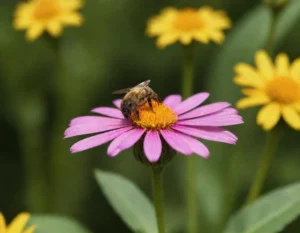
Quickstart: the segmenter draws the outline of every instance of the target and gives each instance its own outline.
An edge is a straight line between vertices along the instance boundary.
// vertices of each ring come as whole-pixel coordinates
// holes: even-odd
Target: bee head
[[[130,100],[125,100],[127,101],[123,101],[121,106],[121,110],[125,118],[129,118],[134,110],[136,106],[136,103],[135,102]]]

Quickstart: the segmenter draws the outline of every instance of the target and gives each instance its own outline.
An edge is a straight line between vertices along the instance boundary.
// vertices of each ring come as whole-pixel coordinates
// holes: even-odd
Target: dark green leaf
[[[141,192],[137,186],[130,181],[123,177],[117,174],[95,170],[95,176],[98,183],[110,204],[128,226],[135,232],[153,233],[157,233],[157,229],[154,209],[151,203],[147,197]]]
[[[294,220],[300,213],[300,182],[293,184],[276,190],[264,196],[256,201],[252,204],[245,207],[234,216],[231,218],[225,231],[225,233],[273,233],[280,232],[286,225]]]
[[[29,226],[34,225],[36,225],[37,229],[36,229],[35,233],[54,233],[52,232],[59,233],[91,233],[91,232],[76,221],[72,219],[67,217],[59,216],[44,214],[35,214],[37,215],[32,215],[28,224]]]

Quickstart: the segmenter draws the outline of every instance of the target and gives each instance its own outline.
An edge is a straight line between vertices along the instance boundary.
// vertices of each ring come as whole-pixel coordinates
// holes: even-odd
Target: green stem
[[[23,161],[24,165],[25,185],[25,195],[26,207],[30,212],[37,213],[41,213],[47,211],[47,176],[45,166],[44,155],[43,132],[41,124],[42,119],[38,119],[36,125],[32,124],[26,124],[29,122],[23,122],[20,127],[20,135],[22,139],[22,152],[24,156],[24,160]]]
[[[55,76],[53,80],[54,86],[53,90],[54,90],[53,96],[55,97],[55,113],[50,145],[51,161],[50,160],[51,190],[51,212],[53,212],[67,215],[79,213],[83,201],[83,197],[88,190],[87,186],[90,184],[86,181],[86,177],[89,159],[77,159],[71,158],[68,145],[64,139],[63,141],[63,134],[72,115],[75,115],[79,104],[73,105],[73,100],[76,93],[70,92],[70,82],[68,79],[64,65],[63,59],[62,40],[52,38],[48,38],[48,42],[52,49],[55,56]],[[80,192],[78,191],[78,187],[80,187]],[[73,198],[69,198],[71,194]]]
[[[248,194],[247,200],[247,204],[248,204],[254,201],[260,194],[264,184],[268,172],[272,161],[273,154],[275,153],[276,147],[278,143],[278,134],[277,130],[273,129],[270,133],[267,134],[267,138],[264,155],[263,156],[260,162],[255,178]]]
[[[267,136],[267,140],[265,150],[265,152],[261,161],[256,175],[252,185],[248,194],[247,200],[246,203],[248,204],[252,202],[259,196],[266,178],[269,168],[271,164],[273,153],[274,155],[276,144],[277,146],[278,139],[277,130],[273,129]],[[267,52],[271,55],[273,51],[274,47],[274,43],[276,28],[279,13],[280,12],[273,9],[271,9],[271,24],[266,44],[266,48]]]
[[[47,196],[47,171],[45,165],[46,164],[45,157],[45,145],[44,134],[45,108],[45,97],[42,83],[37,84],[40,88],[29,89],[26,83],[29,80],[18,82],[12,78],[3,80],[4,89],[7,93],[8,98],[11,102],[11,106],[15,110],[15,114],[20,142],[22,157],[22,163],[24,167],[24,202],[27,210],[34,213],[38,213],[47,212],[48,197]]]
[[[153,176],[152,176],[153,196],[155,208],[157,222],[158,230],[159,233],[165,233],[165,229],[164,212],[163,190],[163,178],[162,173],[163,175],[163,169],[161,168],[152,168]]]
[[[274,11],[271,11],[271,24],[267,40],[266,44],[266,48],[267,52],[271,55],[273,51],[274,47],[274,43],[275,37],[276,28],[278,16],[279,13]]]
[[[194,68],[194,44],[189,44],[191,45],[185,46],[183,48],[183,65],[182,84],[182,88],[183,86],[182,92],[183,98],[188,98],[193,92],[193,88]]]
[[[187,198],[186,202],[187,206],[187,233],[193,233],[197,232],[197,221],[196,188],[195,183],[196,185],[196,157],[193,156],[187,159],[187,193],[186,198]],[[194,44],[183,47],[183,64],[182,87],[183,87],[182,92],[183,98],[187,98],[192,95],[193,91],[194,66]]]
[[[188,213],[187,218],[187,232],[190,233],[196,233],[198,228],[197,213],[197,206],[196,185],[196,158],[197,157],[193,156],[187,159],[187,209]]]

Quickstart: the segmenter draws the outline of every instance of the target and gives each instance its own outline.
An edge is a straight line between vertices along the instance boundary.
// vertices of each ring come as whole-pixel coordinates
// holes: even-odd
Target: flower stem
[[[279,13],[274,11],[271,11],[271,24],[267,40],[266,45],[266,49],[269,54],[272,54],[274,47],[274,42],[276,29],[277,21]]]
[[[186,202],[187,206],[187,233],[193,233],[197,232],[197,220],[196,189],[195,185],[196,183],[195,176],[196,178],[196,160],[195,162],[196,157],[193,156],[187,159],[187,193],[186,198],[187,198]],[[183,57],[183,64],[182,87],[183,87],[182,92],[183,98],[190,97],[193,92],[194,65],[194,43],[183,47],[184,52]]]
[[[259,196],[267,175],[269,168],[271,164],[273,153],[275,152],[275,148],[277,144],[278,140],[277,130],[273,129],[267,136],[267,140],[265,148],[265,152],[261,161],[257,172],[255,178],[249,191],[246,203],[248,204],[252,202]],[[269,54],[272,54],[274,47],[274,43],[276,27],[279,11],[274,11],[273,9],[269,9],[271,10],[271,24],[266,44],[265,48]]]
[[[162,173],[163,175],[163,169],[161,168],[152,168],[152,172],[153,174],[152,178],[153,196],[155,208],[157,222],[158,230],[159,233],[165,233],[165,229],[164,212],[163,192],[163,178]]]
[[[196,156],[191,156],[193,157],[188,158],[187,163],[187,193],[187,208],[188,212],[187,219],[187,232],[190,233],[196,233],[198,228],[197,213],[197,206],[196,201],[197,203],[196,189],[196,185],[195,187],[196,181],[196,160],[195,162]]]
[[[53,81],[53,93],[55,105],[55,111],[50,144],[50,152],[51,158],[50,163],[51,201],[50,212],[53,212],[67,215],[81,212],[80,209],[84,199],[83,197],[88,191],[88,183],[85,178],[87,173],[88,165],[89,160],[85,159],[70,159],[70,154],[67,143],[61,139],[67,123],[72,115],[76,115],[81,102],[76,102],[76,108],[73,104],[75,97],[78,93],[70,91],[71,85],[67,75],[67,72],[64,61],[63,40],[49,37],[48,42],[53,51],[55,61],[54,64],[55,71]],[[78,191],[78,187],[80,187],[80,192]],[[73,198],[69,198],[71,194]]]
[[[36,118],[34,122],[26,117],[20,115],[19,122],[20,126],[18,127],[20,131],[22,152],[24,156],[23,160],[24,166],[25,188],[25,194],[26,208],[31,212],[39,213],[40,212],[46,212],[47,210],[48,199],[47,192],[47,171],[45,165],[45,159],[44,152],[45,148],[43,138],[44,109],[41,105],[45,103],[42,95],[35,95],[31,97],[27,96],[25,100],[24,99],[22,103],[25,105],[32,101],[35,104],[36,112],[39,117]]]
[[[191,45],[184,46],[183,49],[183,66],[182,85],[183,88],[182,91],[183,98],[186,98],[190,96],[193,92],[193,88],[194,68],[194,48],[193,44],[189,44]]]
[[[268,172],[271,164],[273,155],[275,152],[279,137],[278,138],[278,133],[276,129],[273,129],[272,131],[267,134],[267,138],[264,155],[263,156],[260,162],[255,178],[248,194],[247,201],[246,203],[248,204],[254,201],[259,196],[262,189]]]

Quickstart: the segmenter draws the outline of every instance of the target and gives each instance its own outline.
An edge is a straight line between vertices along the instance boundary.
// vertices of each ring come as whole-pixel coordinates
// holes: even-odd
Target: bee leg
[[[148,98],[147,101],[152,111],[154,112],[152,104],[152,102],[151,98]]]
[[[140,119],[139,115],[139,111],[137,110],[135,110],[135,113],[138,120]]]
[[[156,94],[155,100],[159,103],[161,103],[162,102],[159,96],[157,95]]]

